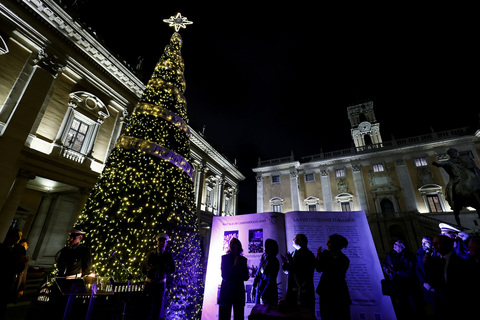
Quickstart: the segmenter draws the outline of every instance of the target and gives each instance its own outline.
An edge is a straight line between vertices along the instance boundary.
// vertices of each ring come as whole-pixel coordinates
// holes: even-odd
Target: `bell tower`
[[[355,105],[347,108],[349,120],[351,124],[351,134],[357,151],[362,151],[368,149],[377,148],[382,147],[382,139],[380,133],[380,125],[376,120],[375,114],[373,108],[373,103],[372,101]]]

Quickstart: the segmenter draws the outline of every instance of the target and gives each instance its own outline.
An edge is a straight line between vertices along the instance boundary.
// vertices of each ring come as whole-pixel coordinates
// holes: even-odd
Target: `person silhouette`
[[[431,285],[435,294],[435,305],[434,314],[437,319],[457,319],[468,318],[468,314],[463,295],[468,292],[469,278],[470,274],[467,260],[460,257],[455,253],[453,246],[455,240],[445,235],[438,235],[433,238],[433,246],[439,256],[429,257],[425,259],[425,275],[427,280]]]
[[[303,234],[297,234],[293,240],[293,246],[295,249],[291,254],[287,252],[286,254],[282,255],[282,260],[283,262],[282,269],[288,276],[286,299],[286,304],[287,308],[294,309],[300,307],[304,308],[308,312],[313,314],[315,309],[315,291],[313,278],[315,267],[315,256],[308,248],[308,238]]]
[[[262,256],[257,272],[254,279],[252,294],[254,296],[252,300],[257,304],[264,304],[274,306],[278,305],[278,296],[277,277],[279,269],[279,261],[276,257],[278,253],[278,243],[272,239],[266,239],[265,244],[265,252]]]
[[[352,302],[349,293],[345,277],[350,264],[350,259],[341,251],[348,246],[348,240],[340,234],[334,234],[329,236],[327,243],[327,251],[320,246],[317,250],[316,261],[316,271],[322,273],[320,280],[317,287],[316,292],[319,296],[320,314],[322,320],[351,320],[350,306]]]
[[[244,320],[245,296],[245,290],[244,281],[249,280],[249,272],[247,264],[247,258],[241,255],[243,251],[241,242],[236,238],[232,238],[229,244],[229,248],[226,254],[222,256],[221,269],[222,280],[218,302],[219,306],[219,320],[230,320],[231,318],[232,307],[233,307],[234,320]]]
[[[403,240],[399,239],[394,242],[392,251],[386,255],[383,266],[383,269],[387,277],[392,281],[393,291],[391,297],[393,306],[398,319],[420,319],[421,309],[422,294],[420,285],[417,277],[415,268],[416,260],[415,256],[408,251]]]

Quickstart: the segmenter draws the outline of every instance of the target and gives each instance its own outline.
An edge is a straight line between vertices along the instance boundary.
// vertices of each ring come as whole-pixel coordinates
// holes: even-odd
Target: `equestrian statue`
[[[437,162],[432,162],[432,164],[445,170],[449,176],[449,181],[446,187],[446,199],[454,213],[456,223],[461,226],[459,215],[461,209],[465,207],[471,207],[475,208],[480,219],[480,170],[476,165],[471,157],[459,155],[459,152],[454,148],[450,148],[446,151],[449,158],[447,161]]]

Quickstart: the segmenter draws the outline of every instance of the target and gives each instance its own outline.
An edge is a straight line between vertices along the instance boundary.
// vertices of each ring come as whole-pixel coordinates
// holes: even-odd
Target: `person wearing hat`
[[[86,233],[83,231],[75,229],[70,231],[69,241],[69,245],[61,249],[56,255],[56,260],[58,272],[57,277],[65,277],[68,279],[73,279],[82,277],[90,274],[92,267],[92,260],[90,248],[82,244],[81,241]]]
[[[441,231],[441,235],[444,235],[452,239],[453,239],[453,247],[456,254],[460,257],[464,259],[468,259],[468,248],[466,244],[463,240],[464,236],[466,241],[469,235],[463,232],[458,229],[445,223],[439,223],[439,227]]]
[[[166,281],[167,275],[170,275],[175,272],[175,265],[172,254],[165,250],[169,239],[169,236],[164,233],[161,233],[156,236],[157,248],[148,252],[144,260],[142,268],[142,272],[146,275],[146,279],[144,291],[146,305],[147,319],[162,319],[165,317],[164,312],[164,298],[166,286]]]

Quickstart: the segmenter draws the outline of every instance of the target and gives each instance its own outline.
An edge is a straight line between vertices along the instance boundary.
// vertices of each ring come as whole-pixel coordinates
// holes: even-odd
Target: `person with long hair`
[[[272,239],[266,239],[265,244],[265,253],[263,254],[254,280],[252,294],[254,297],[253,301],[257,304],[261,304],[273,306],[278,306],[278,296],[277,277],[279,270],[279,261],[277,257],[278,251],[278,243]]]
[[[232,306],[233,310],[234,320],[244,320],[245,294],[245,290],[244,281],[249,280],[249,272],[247,264],[247,258],[241,255],[243,251],[241,242],[236,238],[231,238],[229,245],[229,249],[226,254],[222,256],[221,269],[222,280],[218,302],[219,306],[219,320],[230,320],[231,318]]]
[[[351,320],[350,310],[351,300],[347,285],[345,278],[350,262],[349,258],[341,251],[348,246],[348,240],[340,234],[334,234],[329,236],[327,243],[327,251],[320,246],[317,250],[316,261],[316,271],[322,273],[320,280],[316,289],[316,293],[320,296],[320,314],[322,320],[328,320],[332,319],[339,320]]]

